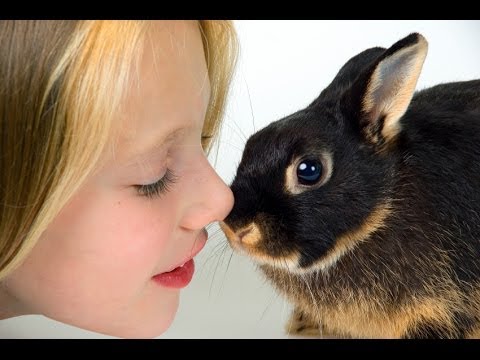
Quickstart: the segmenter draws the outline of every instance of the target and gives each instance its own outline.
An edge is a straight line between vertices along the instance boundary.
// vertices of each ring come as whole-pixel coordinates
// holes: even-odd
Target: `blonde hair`
[[[116,112],[128,86],[130,69],[137,62],[148,21],[0,21],[0,280],[19,265],[33,247],[43,232],[87,177],[97,166],[104,150],[111,138]],[[218,135],[237,55],[237,41],[232,21],[199,21],[212,91],[204,126],[202,144],[208,152],[214,138]]]

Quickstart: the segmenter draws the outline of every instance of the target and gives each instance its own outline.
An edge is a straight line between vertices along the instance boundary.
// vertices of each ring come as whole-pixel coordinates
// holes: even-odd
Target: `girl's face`
[[[201,145],[201,133],[210,93],[208,77],[200,32],[196,22],[180,21],[159,21],[149,32],[139,70],[132,70],[137,82],[129,91],[124,112],[120,115],[121,135],[108,152],[106,165],[86,182],[51,224],[24,263],[5,280],[4,289],[23,313],[39,313],[51,318],[86,329],[119,337],[156,337],[167,329],[173,320],[178,306],[180,288],[187,286],[193,275],[194,266],[192,259],[205,245],[207,234],[204,228],[209,223],[224,219],[233,206],[233,195],[208,162]]]

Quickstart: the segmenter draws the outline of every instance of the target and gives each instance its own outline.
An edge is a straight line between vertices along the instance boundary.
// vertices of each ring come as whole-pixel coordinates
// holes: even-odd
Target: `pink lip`
[[[189,256],[172,267],[172,270],[160,273],[154,276],[153,275],[153,280],[161,286],[172,288],[184,288],[190,283],[193,277],[195,268],[193,257],[197,255],[202,250],[206,243],[208,235],[204,228],[197,237],[195,241],[195,247]]]

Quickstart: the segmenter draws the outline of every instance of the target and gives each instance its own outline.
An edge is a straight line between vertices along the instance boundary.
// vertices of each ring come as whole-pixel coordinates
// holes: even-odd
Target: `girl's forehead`
[[[156,147],[171,134],[185,128],[197,128],[202,126],[210,95],[210,87],[202,40],[198,23],[193,21],[156,21],[147,32],[138,63],[131,70],[130,84],[119,117],[120,130],[117,141],[122,145],[116,148],[120,152],[117,156],[130,157],[134,154],[143,154]]]

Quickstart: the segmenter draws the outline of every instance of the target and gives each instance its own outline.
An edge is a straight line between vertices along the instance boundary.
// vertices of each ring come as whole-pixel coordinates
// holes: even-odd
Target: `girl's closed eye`
[[[150,184],[140,185],[134,185],[139,195],[144,196],[151,198],[157,197],[165,193],[170,190],[170,186],[177,180],[177,176],[169,169],[167,169],[165,174],[162,178],[155,182]]]

